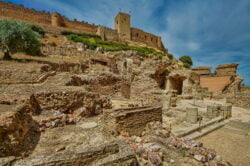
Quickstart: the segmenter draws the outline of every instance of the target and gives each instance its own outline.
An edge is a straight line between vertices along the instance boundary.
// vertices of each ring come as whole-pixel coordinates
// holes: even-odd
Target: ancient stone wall
[[[131,40],[136,42],[145,43],[147,46],[156,48],[162,51],[166,51],[166,50],[163,45],[161,39],[161,37],[157,36],[154,35],[143,31],[143,30],[136,28],[131,28]]]
[[[36,24],[47,25],[59,27],[64,27],[70,29],[79,30],[86,33],[96,34],[97,29],[97,25],[92,25],[86,22],[81,22],[76,20],[72,21],[65,17],[64,17],[57,13],[52,13],[54,14],[48,13],[50,12],[37,11],[33,9],[24,8],[22,5],[18,6],[13,4],[0,1],[0,17],[3,18],[9,18],[18,20],[23,21],[25,21]]]
[[[146,127],[147,123],[155,121],[162,121],[162,108],[160,107],[141,107],[137,108],[130,108],[118,109],[104,112],[105,129],[108,133],[115,134],[119,134],[119,132],[127,132],[131,135],[140,135]]]
[[[72,21],[68,19],[65,17],[63,17],[64,22],[65,26],[66,27],[70,29],[73,29],[82,31],[86,33],[95,34],[96,34],[97,30],[97,26],[96,25],[92,25],[86,22],[81,22],[76,20]]]
[[[33,9],[24,8],[23,6],[18,6],[13,4],[0,1],[0,18],[9,18],[41,25],[44,26],[51,31],[59,32],[63,30],[67,30],[78,31],[91,34],[97,34],[101,36],[103,40],[116,41],[126,41],[126,40],[143,43],[150,47],[156,48],[162,51],[167,52],[161,40],[161,37],[145,32],[139,29],[130,27],[130,15],[123,13],[119,13],[115,19],[115,30],[108,28],[87,23],[88,22],[73,20],[73,21],[63,16],[58,13],[52,13],[41,11],[37,11]]]
[[[198,74],[202,76],[207,76],[211,75],[211,67],[207,67],[203,66],[205,67],[199,67],[191,69]]]
[[[228,64],[220,65],[217,67],[215,72],[217,76],[235,76],[237,73],[237,68],[239,64],[235,63],[231,64]]]
[[[0,17],[3,18],[8,18],[20,20],[29,22],[33,23],[49,25],[51,24],[51,17],[50,13],[37,11],[33,9],[29,9],[25,8],[22,6],[21,5],[19,6],[9,3],[7,3],[0,1]]]
[[[28,165],[33,166],[37,165],[42,166],[46,166],[51,165],[49,166],[70,165],[77,165],[102,166],[106,165],[113,166],[118,165],[125,166],[134,165],[138,165],[138,162],[136,158],[135,154],[125,142],[118,140],[115,141],[103,144],[99,146],[93,147],[89,147],[75,150],[75,151],[61,153],[53,154],[46,156],[39,156],[27,158],[22,160],[22,159],[16,161],[11,163],[8,163],[8,165],[15,166],[19,166]]]
[[[67,112],[72,111],[81,107],[85,107],[87,110],[91,111],[95,111],[97,105],[102,106],[102,103],[99,95],[82,91],[62,91],[58,92],[45,92],[37,93],[34,95],[37,101],[40,105],[43,110],[50,110],[52,109],[67,113]]]
[[[116,30],[110,29],[112,28],[102,27],[103,28],[104,36],[103,40],[114,41],[119,41],[119,36]]]
[[[250,93],[238,93],[233,97],[227,97],[227,103],[233,104],[235,106],[247,108],[250,108]]]

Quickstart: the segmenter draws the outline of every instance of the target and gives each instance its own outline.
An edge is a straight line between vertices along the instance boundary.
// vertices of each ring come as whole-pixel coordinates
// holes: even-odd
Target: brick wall
[[[160,107],[143,107],[139,108],[128,108],[113,110],[105,112],[104,113],[105,129],[107,133],[117,134],[120,132],[127,132],[131,135],[140,135],[143,131],[148,123],[154,121],[162,121],[162,108]]]
[[[210,91],[215,92],[219,92],[223,91],[225,87],[226,87],[230,84],[232,79],[231,80],[231,76],[217,76],[213,77],[201,77],[200,80],[200,84],[202,88],[208,88]]]

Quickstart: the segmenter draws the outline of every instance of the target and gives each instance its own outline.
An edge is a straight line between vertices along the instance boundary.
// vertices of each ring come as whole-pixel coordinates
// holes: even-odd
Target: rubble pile
[[[120,135],[121,139],[125,140],[131,147],[135,152],[139,158],[139,161],[145,165],[151,165],[148,163],[159,166],[174,162],[174,160],[168,158],[167,149],[173,150],[181,154],[186,157],[192,158],[203,164],[205,166],[230,166],[231,164],[227,162],[221,160],[219,156],[217,156],[215,151],[211,149],[205,148],[202,143],[182,138],[178,138],[174,137],[171,133],[171,127],[163,127],[160,122],[150,122],[142,137],[136,136],[131,136],[127,133],[123,133]]]
[[[22,154],[24,152],[26,152],[33,149],[33,142],[36,142],[39,138],[39,134],[37,122],[33,120],[32,116],[29,115],[26,110],[26,106],[24,105],[17,105],[19,106],[13,105],[15,106],[9,106],[5,109],[9,109],[0,112],[0,157],[3,157],[12,155],[18,156]]]

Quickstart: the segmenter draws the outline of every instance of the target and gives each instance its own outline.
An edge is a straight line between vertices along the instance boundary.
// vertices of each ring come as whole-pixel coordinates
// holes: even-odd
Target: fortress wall
[[[75,21],[77,20],[72,21],[68,19],[65,17],[63,17],[63,20],[66,28],[73,29],[85,32],[85,33],[96,34],[97,30],[97,26],[96,25],[92,25],[85,22]]]
[[[163,51],[165,51],[165,49],[160,38],[160,37],[157,36],[143,31],[143,30],[136,28],[131,28],[131,40],[137,42],[143,43],[151,47],[153,47]]]
[[[117,30],[112,29],[100,26],[99,27],[103,28],[99,32],[98,26],[85,22],[81,22],[76,20],[72,21],[65,17],[60,15],[59,13],[52,13],[41,11],[37,11],[34,9],[30,9],[26,8],[22,5],[15,5],[11,3],[7,3],[0,0],[0,18],[5,18],[12,19],[29,22],[34,24],[38,24],[46,28],[46,30],[49,29],[49,32],[54,32],[59,34],[60,32],[64,30],[81,32],[93,34],[100,33],[104,41],[105,40],[114,41],[118,41],[118,42],[122,39],[122,35],[117,32]],[[168,51],[164,47],[160,37],[157,36],[136,28],[130,28],[131,40],[135,42],[143,43],[150,47],[156,48],[162,51]]]
[[[119,41],[119,36],[117,31],[113,29],[104,27],[105,39],[111,41]]]
[[[0,1],[0,17],[3,18],[8,18],[13,19],[30,22],[32,23],[50,25],[51,23],[51,18],[50,13],[42,12],[37,11],[33,9],[27,9],[20,5],[21,6],[14,5],[10,3],[7,3]]]
[[[53,17],[53,21],[51,16],[55,16],[55,14],[52,14],[48,12],[37,11],[33,9],[24,8],[22,5],[18,6],[13,4],[0,1],[0,18],[6,18],[18,20],[23,21],[25,21],[36,24],[51,26],[53,22],[53,26],[58,27],[63,27],[69,29],[76,30],[87,33],[95,34],[97,30],[97,26],[89,24],[85,22],[76,21],[72,21],[64,17],[59,14],[57,14],[59,21],[60,22],[56,22],[55,18]]]

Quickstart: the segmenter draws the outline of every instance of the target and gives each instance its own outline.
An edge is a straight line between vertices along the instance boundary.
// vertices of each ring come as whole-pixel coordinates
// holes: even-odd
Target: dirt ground
[[[230,121],[229,123],[228,123],[223,127],[203,137],[198,139],[198,141],[200,141],[204,143],[206,147],[212,148],[216,150],[218,154],[220,154],[222,158],[230,162],[235,166],[249,166],[250,160],[250,111],[242,108],[234,107],[233,110],[233,116]]]

